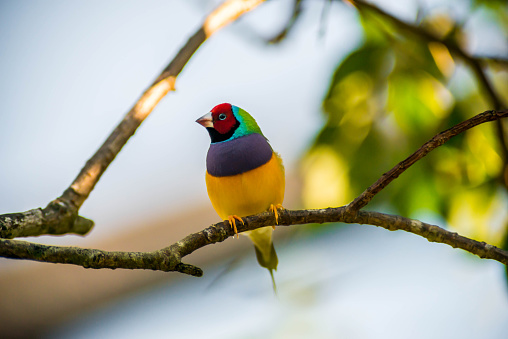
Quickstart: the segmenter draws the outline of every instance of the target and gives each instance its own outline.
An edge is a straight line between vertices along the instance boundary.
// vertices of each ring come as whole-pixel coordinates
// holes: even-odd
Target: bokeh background
[[[280,0],[267,2],[211,38],[198,50],[177,80],[177,91],[165,97],[112,163],[82,208],[80,214],[96,221],[95,229],[87,236],[39,237],[29,241],[128,251],[156,250],[218,220],[206,195],[204,179],[205,157],[209,142],[208,134],[194,121],[219,102],[230,102],[250,111],[285,162],[288,180],[285,207],[290,208],[318,208],[346,204],[384,173],[440,131],[493,106],[470,68],[440,43],[428,43],[394,25],[380,14],[359,11],[349,4],[337,1],[298,1]],[[145,271],[93,271],[77,267],[0,259],[0,329],[3,337],[88,338],[104,337],[269,338],[505,338],[508,333],[508,292],[504,266],[410,234],[356,225],[312,225],[277,229],[275,240],[280,262],[276,277],[279,293],[274,297],[268,273],[257,265],[250,242],[242,237],[202,249],[185,259],[204,268],[205,276],[199,279],[175,274]],[[0,2],[0,203],[0,213],[18,212],[42,206],[61,194],[122,117],[219,1],[75,1],[5,0]],[[506,247],[508,196],[503,177],[503,160],[494,123],[476,127],[439,148],[398,178],[369,205],[368,209],[400,214],[443,226],[467,236]],[[378,1],[371,2],[390,14],[459,45],[471,55],[501,60],[485,62],[487,74],[505,108],[508,88],[508,7],[505,1]]]

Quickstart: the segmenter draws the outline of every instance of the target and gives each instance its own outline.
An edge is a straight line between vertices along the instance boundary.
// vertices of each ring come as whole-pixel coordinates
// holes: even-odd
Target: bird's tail
[[[277,269],[278,259],[273,243],[271,245],[271,252],[270,256],[267,260],[263,255],[258,247],[254,246],[258,263],[263,267],[268,269],[270,274],[273,286],[274,292],[276,293],[277,291],[273,271]]]
[[[278,258],[272,241],[272,234],[273,230],[272,227],[264,227],[250,232],[249,231],[248,235],[254,244],[257,260],[260,265],[261,266],[268,269],[270,273],[272,280],[274,291],[276,291],[276,286],[273,271],[277,269],[278,262]]]

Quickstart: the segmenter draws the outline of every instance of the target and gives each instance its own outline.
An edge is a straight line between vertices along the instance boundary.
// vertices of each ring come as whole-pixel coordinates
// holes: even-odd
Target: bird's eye
[[[226,118],[226,114],[222,113],[220,115],[219,113],[218,119],[221,120],[225,120]]]

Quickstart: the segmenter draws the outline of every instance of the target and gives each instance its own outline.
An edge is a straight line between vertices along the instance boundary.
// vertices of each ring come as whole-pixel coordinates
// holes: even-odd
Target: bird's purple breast
[[[212,143],[208,151],[206,161],[207,171],[210,175],[218,177],[229,176],[240,174],[256,168],[266,163],[271,159],[273,151],[265,138],[259,134],[255,133],[225,142]]]

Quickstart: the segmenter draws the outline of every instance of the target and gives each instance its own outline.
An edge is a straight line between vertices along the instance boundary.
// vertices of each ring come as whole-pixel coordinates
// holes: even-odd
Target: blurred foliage
[[[403,31],[391,21],[375,12],[361,11],[360,21],[365,35],[362,44],[341,61],[336,69],[323,101],[324,125],[303,160],[302,169],[305,181],[303,195],[305,208],[317,208],[347,204],[391,168],[415,151],[425,142],[438,133],[489,108],[490,101],[476,79],[474,74],[463,61],[452,56],[447,47],[439,42],[429,42],[414,32]],[[502,154],[494,123],[487,123],[474,128],[454,138],[419,161],[382,191],[371,203],[382,209],[409,217],[431,216],[444,219],[450,227],[466,236],[499,245],[507,233],[508,221],[508,195],[502,180],[503,165]],[[468,42],[467,32],[462,29],[465,23],[437,11],[424,16],[413,26],[461,46]],[[485,1],[475,0],[469,8],[469,17],[476,11],[491,12],[501,33],[507,36],[508,8],[505,1]],[[498,93],[508,93],[506,64],[490,68],[487,75],[492,79]]]

